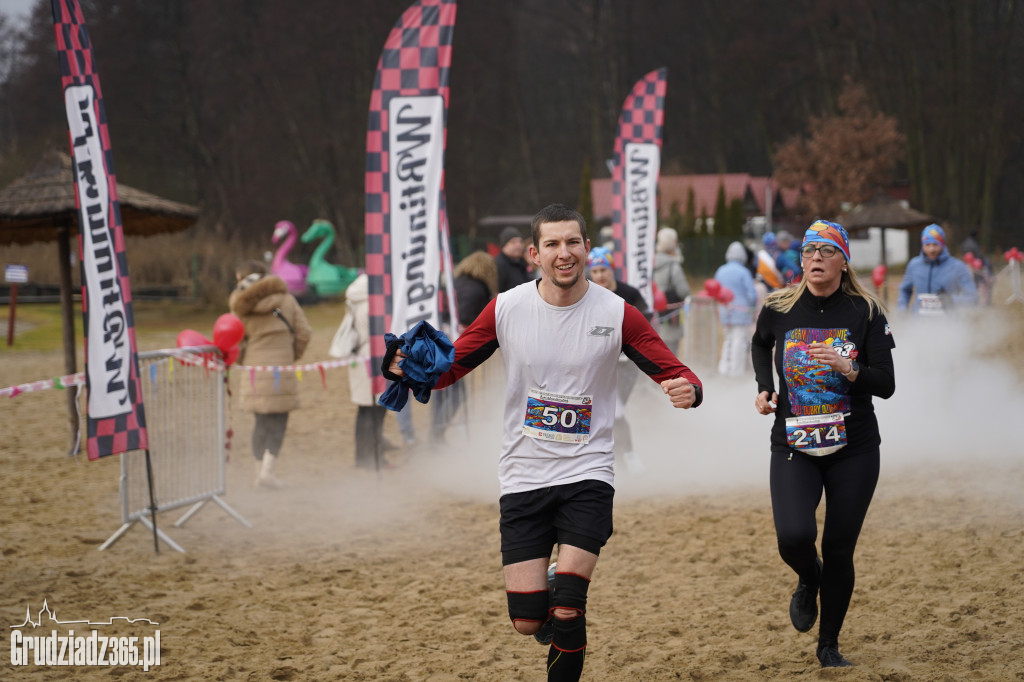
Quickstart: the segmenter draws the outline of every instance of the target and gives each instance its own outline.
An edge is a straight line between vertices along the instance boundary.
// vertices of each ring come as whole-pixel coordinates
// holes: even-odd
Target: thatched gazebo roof
[[[910,230],[924,227],[938,221],[931,216],[908,206],[905,202],[884,193],[878,193],[849,212],[836,217],[836,222],[840,223],[851,233],[870,228],[887,228],[881,230],[881,243],[880,264],[887,265],[886,246],[886,229],[901,229],[907,233],[908,246],[912,249],[915,239]]]
[[[71,157],[66,153],[51,151],[30,171],[0,191],[0,245],[32,243],[38,241],[56,241],[58,250],[65,359],[65,370],[68,375],[76,373],[76,363],[70,257],[72,237],[78,232],[78,212],[76,208],[76,192]],[[117,182],[117,188],[123,234],[145,236],[184,230],[196,222],[200,213],[197,208],[164,199]],[[78,417],[75,391],[67,391],[68,415],[72,448],[77,445]]]
[[[910,229],[926,226],[937,221],[933,217],[908,206],[902,201],[883,193],[878,193],[850,211],[837,217],[836,222],[841,223],[849,232],[872,227]]]
[[[0,191],[0,245],[17,244],[57,240],[59,228],[70,226],[72,234],[77,233],[77,217],[74,180],[70,155],[52,150],[30,171]],[[118,182],[117,189],[124,235],[146,236],[183,230],[195,223],[199,216],[199,210],[195,207],[165,199]]]

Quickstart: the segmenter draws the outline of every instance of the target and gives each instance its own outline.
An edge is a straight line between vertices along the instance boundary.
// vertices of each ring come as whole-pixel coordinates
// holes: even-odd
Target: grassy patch
[[[62,323],[60,304],[19,304],[16,309],[14,344],[9,347],[6,342],[6,332],[0,346],[0,353],[15,353],[22,350],[45,351],[60,350],[63,346]],[[76,340],[82,337],[82,317],[80,311],[76,311],[74,318]],[[9,316],[9,305],[0,306],[0,315],[3,319],[5,332]]]
[[[162,301],[136,301],[133,306],[137,342],[140,350],[173,347],[178,333],[185,329],[193,329],[212,339],[214,323],[219,316],[227,312],[226,300],[224,306],[209,306],[188,302]],[[0,354],[9,358],[21,351],[52,351],[63,349],[62,322],[60,304],[18,304],[16,311],[16,334],[13,346],[6,346],[6,335],[0,343]],[[333,330],[339,324],[344,313],[344,304],[339,300],[305,306],[304,310],[313,328]],[[83,340],[81,303],[76,301],[74,311],[75,343],[81,358]],[[6,323],[9,314],[8,306],[0,306],[0,318]]]

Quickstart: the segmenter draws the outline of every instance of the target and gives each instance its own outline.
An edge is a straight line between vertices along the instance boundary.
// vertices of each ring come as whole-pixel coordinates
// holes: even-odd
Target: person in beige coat
[[[384,464],[382,458],[383,442],[383,423],[387,409],[377,403],[373,392],[369,360],[371,352],[370,347],[368,287],[368,276],[364,273],[359,275],[345,291],[346,314],[332,342],[329,353],[332,357],[343,358],[354,356],[359,359],[349,366],[350,399],[357,407],[355,435],[355,464],[357,468],[377,470]]]
[[[309,342],[312,330],[299,304],[280,277],[267,273],[266,265],[257,261],[249,261],[236,268],[237,285],[228,298],[230,310],[241,319],[245,327],[242,355],[238,362],[251,366],[277,366],[293,364],[303,353]],[[255,414],[252,443],[257,472],[256,485],[278,488],[281,484],[274,472],[285,434],[289,412],[299,407],[298,382],[293,371],[256,371],[251,382],[247,376],[239,383],[240,407]]]

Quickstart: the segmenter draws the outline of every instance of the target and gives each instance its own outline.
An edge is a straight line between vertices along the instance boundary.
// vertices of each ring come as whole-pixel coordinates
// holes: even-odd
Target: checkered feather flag
[[[74,172],[79,231],[87,399],[87,451],[90,460],[113,454],[148,448],[145,414],[139,374],[132,302],[118,194],[106,114],[89,38],[78,0],[51,0]]]
[[[614,149],[612,180],[612,222],[615,246],[615,269],[617,278],[638,288],[653,310],[653,294],[652,290],[654,246],[658,227],[657,198],[657,183],[659,177],[667,70],[662,68],[649,73],[636,83],[624,103],[620,115]]]
[[[423,319],[440,328],[439,296],[443,254],[448,252],[443,174],[450,70],[456,9],[456,0],[417,0],[401,15],[386,40],[375,75],[369,110],[365,188],[366,271],[368,276],[373,389],[376,394],[385,391],[386,383],[379,370],[385,350],[384,333],[403,334]]]

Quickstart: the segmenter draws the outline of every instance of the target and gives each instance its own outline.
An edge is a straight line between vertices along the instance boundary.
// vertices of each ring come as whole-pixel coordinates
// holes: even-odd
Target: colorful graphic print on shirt
[[[843,328],[795,328],[786,333],[783,355],[783,367],[790,405],[794,416],[816,415],[850,411],[849,380],[808,354],[808,346],[816,341],[832,345],[842,357],[854,360],[858,354],[855,344],[847,340],[850,330]]]

